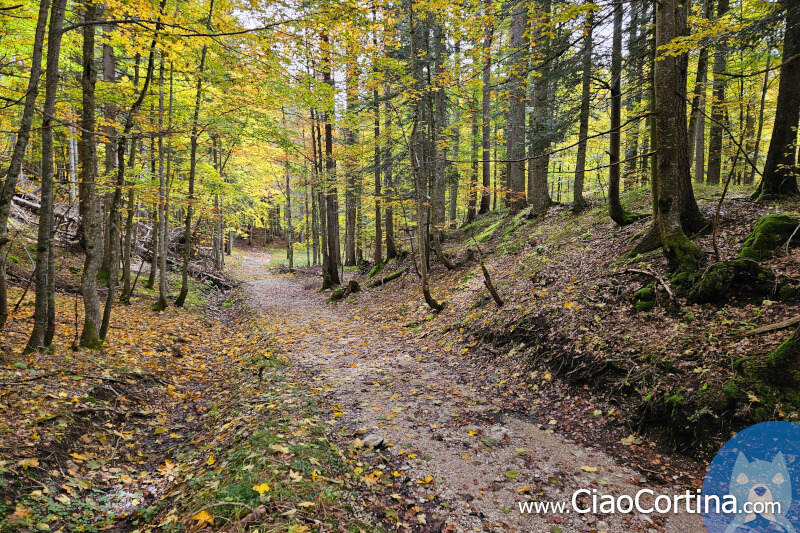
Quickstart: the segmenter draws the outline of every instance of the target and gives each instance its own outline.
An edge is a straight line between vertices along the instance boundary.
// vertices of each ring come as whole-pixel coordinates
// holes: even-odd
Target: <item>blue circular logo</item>
[[[800,424],[788,422],[763,422],[743,430],[730,439],[715,456],[705,476],[702,491],[702,510],[704,524],[708,533],[800,533]]]

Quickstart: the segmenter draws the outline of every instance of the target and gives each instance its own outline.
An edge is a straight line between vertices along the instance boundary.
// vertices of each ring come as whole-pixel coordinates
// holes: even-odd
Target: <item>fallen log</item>
[[[397,271],[382,278],[377,280],[369,285],[369,287],[374,288],[385,284],[398,278],[410,269],[407,267]]]

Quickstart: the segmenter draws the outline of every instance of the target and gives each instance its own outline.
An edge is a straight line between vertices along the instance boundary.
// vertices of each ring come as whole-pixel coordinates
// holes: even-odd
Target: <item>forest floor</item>
[[[699,515],[646,516],[635,513],[631,515],[521,514],[517,502],[536,501],[568,502],[577,488],[600,489],[604,494],[633,494],[645,487],[657,488],[644,475],[627,467],[627,457],[611,457],[598,446],[581,444],[552,430],[560,421],[539,422],[532,402],[528,412],[510,404],[518,399],[496,385],[502,374],[487,376],[485,370],[476,367],[460,352],[416,335],[403,322],[382,317],[380,310],[354,306],[330,306],[318,292],[315,280],[271,273],[264,268],[274,259],[273,255],[250,252],[235,273],[245,281],[245,291],[274,336],[299,382],[311,383],[330,408],[338,446],[357,458],[364,478],[364,502],[390,523],[404,522],[415,530],[446,531],[646,531],[703,532]],[[661,485],[655,493],[678,494],[685,489],[678,483]],[[590,401],[585,398],[561,398],[566,403]],[[553,376],[541,375],[542,386],[546,388]]]
[[[789,297],[735,286],[720,303],[695,304],[651,286],[656,300],[643,310],[635,296],[657,276],[669,276],[661,251],[627,259],[623,254],[650,223],[646,219],[619,230],[608,219],[599,203],[578,216],[558,204],[543,218],[495,211],[448,235],[443,247],[456,269],[432,262],[432,292],[446,307],[435,314],[422,301],[412,256],[397,258],[371,273],[343,270],[344,281],[357,280],[364,289],[331,305],[328,292],[319,293],[319,266],[288,273],[283,250],[236,249],[225,270],[240,286],[224,295],[193,281],[187,308],[153,312],[156,294],[141,281],[129,305],[115,306],[109,337],[99,352],[74,347],[83,315],[77,288],[83,258],[64,249],[58,263],[56,305],[57,333],[52,350],[32,355],[22,353],[32,325],[33,291],[23,294],[30,272],[17,260],[9,300],[18,305],[0,337],[0,532],[65,531],[238,531],[248,527],[264,532],[363,531],[703,532],[699,515],[519,513],[519,502],[569,502],[576,488],[629,496],[644,488],[672,497],[700,487],[707,460],[734,430],[764,419],[800,420],[798,409],[743,378],[733,361],[746,355],[768,353],[789,335],[785,328],[750,336],[753,330],[800,314],[800,268],[794,251],[782,248],[761,263],[776,274],[775,286],[789,286]],[[718,243],[721,259],[735,258],[755,219],[769,212],[794,211],[796,206],[757,206],[740,197],[729,200],[721,212]],[[485,288],[479,257],[483,257],[505,306],[496,306]],[[633,193],[625,201],[639,211],[647,209],[647,196]],[[709,216],[716,196],[700,192],[701,206]],[[695,236],[704,250],[711,251],[711,236]],[[377,288],[371,284],[394,272],[392,280]],[[709,252],[702,269],[716,261]]]

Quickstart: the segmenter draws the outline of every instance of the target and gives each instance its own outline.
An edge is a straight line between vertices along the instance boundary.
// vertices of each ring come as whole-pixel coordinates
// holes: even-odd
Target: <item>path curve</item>
[[[433,492],[450,507],[440,509],[446,522],[456,531],[595,532],[664,531],[670,533],[702,533],[704,529],[699,515],[646,516],[634,511],[630,514],[520,514],[517,501],[570,502],[575,489],[597,489],[598,494],[632,495],[644,488],[652,488],[656,494],[672,496],[683,493],[677,488],[649,486],[644,478],[601,451],[580,446],[560,435],[545,431],[522,417],[509,415],[492,406],[501,400],[485,397],[485,393],[458,378],[460,362],[408,333],[408,329],[358,316],[347,305],[329,306],[316,290],[318,283],[291,275],[270,273],[266,267],[273,255],[252,253],[245,256],[239,271],[244,273],[245,289],[254,308],[259,311],[292,364],[303,371],[311,386],[322,392],[327,400],[341,406],[342,417],[336,420],[338,427],[364,428],[364,432],[378,435],[394,445],[386,451],[401,458],[407,475],[412,479],[434,478],[437,482],[413,487],[421,502]],[[526,486],[531,487],[531,493],[518,493]]]

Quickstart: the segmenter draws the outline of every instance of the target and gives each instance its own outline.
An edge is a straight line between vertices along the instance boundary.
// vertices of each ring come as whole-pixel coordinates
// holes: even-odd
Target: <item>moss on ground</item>
[[[711,267],[708,271],[691,291],[688,296],[689,300],[696,303],[719,302],[729,298],[732,292],[739,291],[766,295],[772,292],[775,277],[772,272],[762,267],[755,261],[751,259],[734,259],[719,263]]]
[[[739,258],[747,258],[759,261],[769,258],[774,250],[786,242],[797,227],[800,220],[787,214],[770,214],[759,219],[754,226],[752,231],[745,240],[739,254]]]

